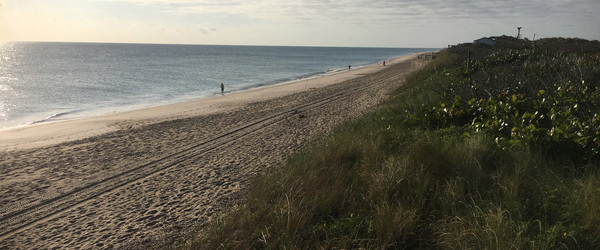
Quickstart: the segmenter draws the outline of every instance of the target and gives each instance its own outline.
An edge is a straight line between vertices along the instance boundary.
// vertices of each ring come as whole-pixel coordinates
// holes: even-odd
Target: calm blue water
[[[302,47],[238,46],[122,44],[64,43],[9,43],[0,43],[0,129],[15,127],[42,122],[74,118],[165,104],[212,96],[220,93],[220,83],[224,82],[227,92],[280,83],[343,70],[349,65],[356,67],[376,63],[386,59],[432,49],[398,48],[358,48]]]

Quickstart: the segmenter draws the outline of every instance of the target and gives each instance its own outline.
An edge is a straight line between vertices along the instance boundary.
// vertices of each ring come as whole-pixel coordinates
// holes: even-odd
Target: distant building
[[[490,38],[484,37],[485,38],[481,38],[474,41],[475,44],[482,44],[492,46],[496,44],[496,41]]]

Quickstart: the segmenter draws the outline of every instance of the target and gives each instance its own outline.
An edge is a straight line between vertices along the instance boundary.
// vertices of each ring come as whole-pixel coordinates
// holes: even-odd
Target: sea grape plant
[[[583,54],[573,53],[542,53],[543,48],[505,49],[492,52],[474,60],[471,72],[465,72],[464,63],[445,68],[443,72],[445,79],[435,78],[443,89],[446,100],[432,105],[425,105],[422,111],[416,113],[406,110],[406,121],[413,124],[418,123],[433,128],[439,128],[452,126],[465,128],[466,133],[476,133],[483,132],[492,134],[497,145],[504,148],[525,143],[533,147],[550,152],[559,150],[562,154],[587,160],[600,158],[600,50]]]

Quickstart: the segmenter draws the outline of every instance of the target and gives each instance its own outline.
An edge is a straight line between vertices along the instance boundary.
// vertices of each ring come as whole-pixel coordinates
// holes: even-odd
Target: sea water
[[[12,128],[31,124],[96,115],[166,104],[213,96],[221,93],[220,84],[224,83],[226,92],[232,92],[348,70],[348,65],[358,67],[380,62],[395,57],[431,50],[426,48],[354,48],[318,47],[250,46],[185,45],[131,44],[71,43],[5,42],[0,44],[0,129]]]

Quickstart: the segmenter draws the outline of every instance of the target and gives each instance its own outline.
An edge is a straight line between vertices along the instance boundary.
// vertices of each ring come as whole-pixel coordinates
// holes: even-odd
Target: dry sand
[[[18,249],[59,248],[93,248],[130,247],[152,243],[205,223],[216,213],[221,213],[240,201],[251,179],[283,163],[286,157],[310,140],[326,135],[335,126],[361,114],[375,106],[401,84],[405,74],[425,63],[415,55],[387,61],[387,66],[375,65],[319,78],[240,92],[194,101],[95,117],[30,126],[0,132],[0,234],[0,248]]]
[[[338,83],[384,69],[381,65],[371,65],[371,66],[354,69],[340,73],[316,78],[243,91],[192,101],[137,110],[87,118],[38,124],[7,130],[0,130],[0,151],[8,151],[46,146],[82,139],[123,129],[128,129],[165,121],[227,112],[251,102],[262,101]],[[400,57],[387,62],[388,66],[408,59],[410,57]]]

